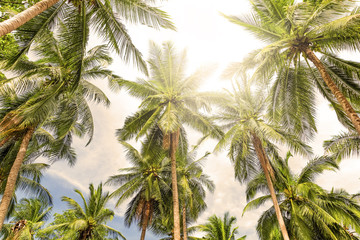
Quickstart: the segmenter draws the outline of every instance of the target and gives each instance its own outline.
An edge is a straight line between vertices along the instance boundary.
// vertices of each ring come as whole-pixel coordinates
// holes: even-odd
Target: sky
[[[238,26],[227,21],[220,13],[232,15],[240,15],[250,12],[249,4],[244,0],[171,0],[159,2],[158,6],[169,14],[177,27],[177,31],[163,30],[159,31],[142,26],[132,26],[128,28],[134,43],[146,58],[150,39],[160,44],[164,41],[172,40],[179,50],[186,48],[188,52],[188,68],[189,74],[197,69],[209,66],[214,70],[212,75],[203,82],[202,90],[218,90],[229,86],[229,80],[222,79],[221,74],[229,63],[241,61],[247,53],[264,45]],[[136,99],[129,96],[123,91],[116,93],[111,92],[104,81],[99,80],[94,82],[101,87],[111,100],[111,106],[107,108],[93,105],[92,108],[95,121],[95,133],[93,142],[85,148],[86,140],[75,140],[74,144],[77,154],[77,164],[71,168],[63,162],[56,162],[46,173],[42,183],[53,194],[56,212],[66,208],[65,204],[60,200],[61,196],[68,196],[80,200],[72,190],[76,188],[87,194],[89,183],[97,184],[106,181],[109,176],[116,174],[119,168],[129,167],[130,163],[126,161],[124,150],[115,138],[115,130],[122,127],[126,116],[136,112],[140,102]],[[242,212],[246,203],[244,187],[234,180],[234,172],[231,164],[226,155],[226,151],[210,155],[204,165],[204,170],[214,182],[216,186],[215,192],[207,195],[208,208],[200,217],[197,223],[204,223],[208,217],[214,214],[221,216],[228,210],[232,216],[237,217],[238,237],[246,234],[248,240],[258,239],[255,228],[257,221],[263,210],[267,209],[270,205],[266,205],[260,209],[247,212],[243,217]],[[357,159],[347,159],[342,162],[340,171],[327,173],[318,177],[316,182],[326,189],[337,188],[343,188],[352,193],[359,192],[360,185],[359,180],[360,165]],[[310,144],[313,148],[316,155],[323,155],[322,142],[343,130],[327,103],[319,96],[317,110],[318,133],[314,141]],[[108,67],[116,74],[128,80],[134,80],[138,77],[144,77],[133,66],[126,64],[113,53],[114,62]],[[124,228],[122,217],[126,208],[126,203],[115,209],[116,217],[110,225],[120,230],[130,240],[140,238],[140,232],[136,227]],[[296,157],[289,161],[295,173],[300,170],[308,160]],[[200,148],[198,156],[204,151],[213,151],[216,141],[208,141]],[[189,131],[188,135],[190,139],[190,143],[194,144],[201,136],[198,132]],[[91,36],[89,46],[94,46],[101,43],[96,36]],[[148,231],[146,239],[151,240],[160,239]],[[106,190],[111,191],[115,189],[105,186]]]

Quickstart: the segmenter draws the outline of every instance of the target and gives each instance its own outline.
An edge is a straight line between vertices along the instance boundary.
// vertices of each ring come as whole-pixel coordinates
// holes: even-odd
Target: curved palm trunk
[[[180,240],[180,223],[179,204],[178,190],[177,181],[176,160],[176,153],[178,142],[179,135],[179,131],[170,134],[170,151],[171,167],[172,187],[173,208],[174,222],[174,240]]]
[[[264,173],[266,178],[267,183],[273,203],[275,210],[277,218],[284,240],[290,240],[281,212],[276,196],[276,195],[268,169],[269,169],[270,165],[266,155],[260,139],[259,139],[255,133],[253,133],[252,136],[253,144],[258,157]]]
[[[316,67],[320,73],[324,81],[338,101],[349,118],[352,122],[355,128],[359,135],[360,135],[360,119],[359,117],[350,104],[346,98],[338,88],[333,81],[330,76],[327,72],[324,65],[322,63],[316,56],[312,50],[306,47],[305,52],[305,53],[308,59],[313,62]]]
[[[0,23],[0,37],[16,29],[24,24],[41,13],[55,4],[60,0],[42,0],[29,8],[9,19]]]
[[[31,129],[28,129],[22,140],[19,151],[18,152],[15,160],[10,170],[2,199],[1,198],[0,209],[0,229],[2,228],[8,209],[9,206],[14,193],[15,189],[16,182],[20,168],[26,155],[26,153],[29,143],[34,132],[34,128],[29,128]]]
[[[188,239],[187,236],[187,231],[186,216],[186,207],[184,202],[182,209],[183,221],[183,240],[187,240]]]
[[[142,223],[142,230],[140,240],[144,240],[145,238],[146,230],[149,222],[150,216],[150,203],[151,205],[150,201],[146,201],[145,206],[144,219]]]

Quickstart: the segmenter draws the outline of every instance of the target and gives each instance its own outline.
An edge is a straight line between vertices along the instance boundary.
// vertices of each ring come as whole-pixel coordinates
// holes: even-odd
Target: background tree
[[[333,158],[326,156],[320,157],[310,160],[298,175],[292,172],[289,166],[290,153],[289,152],[284,160],[279,157],[273,159],[273,164],[276,181],[275,187],[280,204],[282,215],[285,216],[285,221],[291,239],[359,239],[347,230],[349,226],[356,231],[359,232],[359,213],[360,207],[355,199],[342,190],[329,192],[314,183],[316,176],[327,170],[336,170],[338,166]],[[263,173],[259,173],[255,178],[248,183],[247,188],[247,198],[253,200],[249,202],[244,209],[244,212],[251,209],[259,207],[270,199],[269,195],[260,196],[254,199],[255,195],[261,192],[268,193],[266,186],[266,181]],[[276,218],[273,207],[263,213],[258,221],[257,229],[260,239],[278,239],[279,234],[279,230],[274,222]]]
[[[53,207],[49,207],[47,203],[42,201],[38,199],[24,199],[26,198],[20,200],[20,203],[16,205],[15,210],[12,214],[11,223],[5,224],[1,231],[1,236],[5,239],[19,239],[30,240],[34,239],[37,233],[44,225],[46,220],[50,219],[50,212]]]
[[[214,215],[208,218],[208,222],[202,225],[197,226],[198,229],[202,232],[206,234],[203,238],[196,238],[192,237],[192,239],[197,239],[218,240],[245,240],[247,236],[239,237],[241,238],[236,238],[236,234],[238,233],[238,227],[233,228],[233,226],[236,222],[236,218],[232,216],[230,217],[229,211],[228,213],[227,211],[224,215],[223,219]]]
[[[117,207],[126,199],[132,198],[128,205],[125,215],[125,225],[130,226],[133,222],[137,221],[141,230],[141,240],[145,239],[146,230],[151,223],[154,212],[162,212],[163,199],[163,195],[169,192],[170,188],[164,177],[164,169],[169,162],[166,157],[166,152],[163,150],[161,144],[151,151],[147,151],[148,147],[146,143],[143,144],[141,152],[137,151],[133,146],[125,142],[121,142],[127,152],[126,156],[133,166],[128,168],[123,168],[119,170],[121,173],[110,177],[106,183],[112,185],[120,186],[111,195],[112,198],[117,198],[116,207]]]
[[[204,173],[201,164],[206,158],[210,154],[205,152],[205,155],[199,159],[195,160],[196,154],[196,146],[192,151],[187,153],[179,162],[177,168],[177,172],[179,176],[179,190],[180,200],[182,211],[182,235],[184,240],[187,240],[187,224],[192,221],[196,221],[202,211],[203,212],[207,206],[205,201],[206,193],[206,189],[213,193],[215,186],[212,180],[211,181],[209,176]]]
[[[150,68],[150,73],[149,80],[139,79],[135,82],[122,80],[121,82],[122,86],[127,89],[130,95],[140,98],[142,101],[139,111],[125,120],[124,127],[117,132],[120,140],[128,140],[135,136],[138,138],[144,135],[156,125],[161,129],[163,136],[163,145],[165,149],[169,149],[169,153],[171,161],[171,170],[174,222],[175,240],[180,240],[180,226],[179,201],[177,185],[176,162],[176,154],[178,147],[180,132],[184,130],[183,125],[186,124],[199,131],[214,136],[220,136],[220,133],[204,115],[198,111],[202,109],[208,110],[209,108],[205,94],[197,93],[196,90],[203,75],[198,72],[186,78],[185,69],[186,56],[185,52],[177,53],[172,43],[166,41],[161,47],[152,42],[150,45],[150,58],[148,61]]]
[[[110,198],[109,192],[102,192],[102,183],[95,189],[91,183],[89,186],[90,193],[86,199],[79,189],[74,191],[82,198],[82,205],[81,205],[73,199],[65,196],[61,200],[66,202],[70,208],[60,222],[60,223],[49,226],[43,230],[43,234],[51,233],[55,231],[61,231],[66,234],[61,237],[64,239],[79,239],[83,240],[90,239],[102,239],[109,236],[117,237],[121,237],[122,239],[126,239],[120,232],[106,225],[107,222],[113,220],[114,212],[106,207],[106,206]]]
[[[15,190],[20,190],[24,194],[39,198],[42,201],[48,204],[52,204],[52,199],[51,195],[47,189],[40,184],[40,181],[43,175],[43,172],[50,167],[48,164],[42,163],[34,163],[38,156],[39,149],[35,147],[33,143],[30,143],[29,153],[23,163],[19,171],[17,182],[16,180]],[[7,182],[9,171],[17,154],[20,143],[13,141],[0,148],[0,156],[1,160],[0,167],[0,194],[4,193]],[[8,212],[8,218],[11,214],[16,202],[16,193],[11,200]]]
[[[271,198],[276,212],[276,216],[284,239],[289,240],[286,228],[278,203],[273,184],[274,176],[268,157],[277,153],[277,149],[273,142],[287,144],[294,150],[303,154],[307,154],[310,152],[309,148],[294,136],[281,129],[280,127],[268,122],[264,116],[264,112],[267,103],[266,100],[267,92],[262,89],[251,89],[251,85],[247,81],[244,77],[242,86],[238,81],[234,87],[234,92],[225,92],[224,100],[218,102],[220,111],[215,118],[223,124],[226,133],[216,146],[216,151],[230,144],[228,156],[234,165],[235,171],[235,178],[242,182],[247,181],[261,168],[266,178],[267,186],[271,194]]]

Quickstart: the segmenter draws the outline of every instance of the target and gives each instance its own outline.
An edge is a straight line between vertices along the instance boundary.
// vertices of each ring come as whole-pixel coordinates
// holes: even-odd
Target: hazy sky
[[[158,31],[141,26],[128,28],[135,44],[146,57],[150,39],[159,43],[169,40],[174,41],[178,49],[188,48],[188,67],[190,72],[201,67],[212,65],[217,67],[213,75],[203,84],[203,89],[210,90],[217,90],[229,85],[229,81],[220,79],[220,74],[230,62],[241,61],[243,57],[253,49],[259,48],[262,44],[240,28],[224,19],[219,13],[238,15],[249,12],[249,4],[244,0],[168,0],[160,3],[162,9],[166,11],[172,18],[177,28],[177,32],[164,30]],[[115,129],[123,127],[125,117],[137,110],[139,101],[126,95],[123,91],[119,93],[111,93],[100,80],[95,83],[100,85],[109,96],[112,103],[111,107],[107,109],[101,106],[93,106],[93,110],[95,121],[95,136],[91,144],[85,148],[86,141],[74,141],[78,157],[77,165],[72,168],[61,162],[54,164],[47,173],[43,183],[50,189],[54,196],[57,209],[66,207],[59,199],[64,195],[74,197],[72,189],[77,188],[87,193],[89,183],[105,182],[110,175],[116,174],[117,169],[130,166],[124,156],[124,150],[116,140],[115,135]],[[198,223],[202,223],[212,214],[222,215],[228,210],[232,216],[236,216],[240,235],[248,234],[248,240],[257,239],[255,228],[257,220],[264,208],[248,212],[242,218],[242,210],[246,203],[245,198],[244,187],[234,181],[234,173],[230,162],[226,157],[226,152],[211,155],[205,163],[204,168],[206,172],[216,184],[216,191],[207,197],[208,208],[201,216]],[[341,172],[324,174],[316,180],[320,185],[329,189],[333,187],[344,188],[352,193],[359,191],[359,185],[358,173],[360,169],[359,160],[344,160],[341,166]],[[332,135],[339,133],[341,128],[336,120],[336,116],[330,109],[327,103],[319,99],[318,112],[318,134],[315,141],[311,145],[317,155],[323,154],[322,143]],[[134,67],[125,64],[113,54],[114,61],[110,68],[117,74],[129,80],[134,80],[141,75]],[[134,228],[125,229],[120,218],[124,213],[127,204],[123,204],[120,208],[115,210],[117,215],[115,223],[115,227],[119,228],[129,240],[138,239],[141,233]],[[294,158],[290,161],[295,171],[306,164],[307,159]],[[201,149],[199,155],[204,151],[212,151],[216,143],[210,140]],[[190,142],[194,144],[201,134],[189,132]],[[90,39],[90,46],[100,44],[95,36]],[[152,240],[157,238],[149,233],[147,239]]]

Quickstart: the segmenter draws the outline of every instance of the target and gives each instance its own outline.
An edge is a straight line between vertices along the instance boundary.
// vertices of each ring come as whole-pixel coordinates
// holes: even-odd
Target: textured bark
[[[2,199],[1,198],[0,209],[0,229],[2,228],[8,209],[10,203],[14,193],[15,189],[16,182],[20,168],[26,155],[27,148],[34,131],[34,128],[29,128],[31,129],[28,129],[22,140],[20,147],[15,160],[10,170]]]
[[[333,81],[330,76],[327,72],[325,67],[322,63],[316,56],[312,50],[306,47],[305,52],[305,53],[308,59],[313,62],[316,67],[320,73],[324,81],[331,91],[349,118],[352,122],[355,128],[359,135],[360,135],[360,118],[356,112],[354,110],[346,98]]]
[[[142,224],[142,230],[140,240],[144,240],[145,238],[146,230],[148,226],[150,215],[150,209],[151,203],[150,201],[146,201],[145,206],[144,216]]]
[[[187,240],[188,239],[187,236],[187,230],[186,215],[186,207],[184,203],[182,208],[183,222],[183,240]]]
[[[260,139],[259,139],[255,133],[252,134],[252,139],[254,147],[265,175],[267,183],[273,203],[280,228],[284,240],[290,240],[281,212],[276,196],[276,195],[272,181],[268,170],[270,167],[269,161],[267,157],[264,149]]]
[[[24,24],[41,13],[55,4],[60,0],[42,0],[42,1],[35,4],[29,8],[9,19],[0,23],[0,37],[5,35],[16,29]]]
[[[171,167],[172,187],[173,208],[174,222],[174,240],[180,240],[180,223],[179,204],[178,189],[177,182],[176,161],[176,154],[177,146],[179,135],[179,130],[178,132],[172,133],[170,135],[170,151]]]

